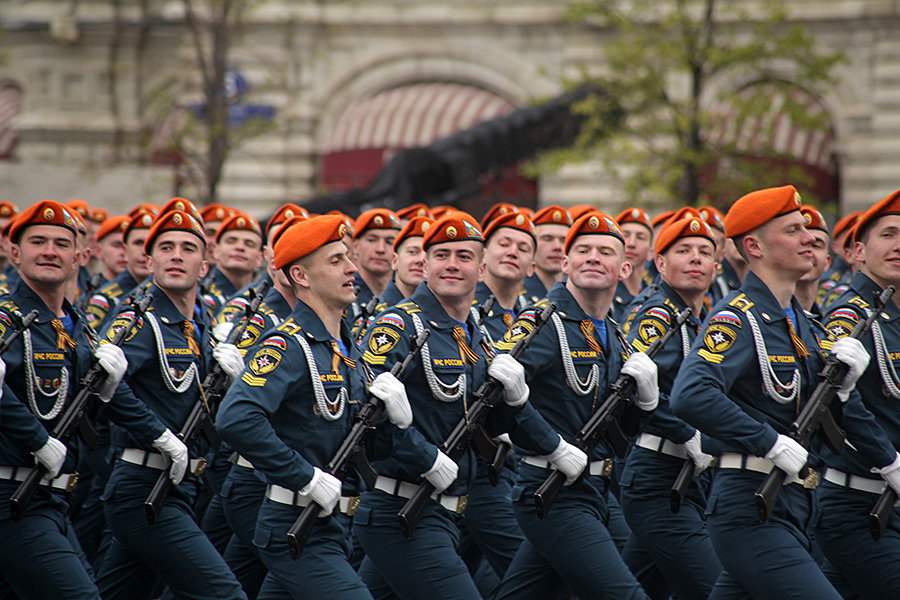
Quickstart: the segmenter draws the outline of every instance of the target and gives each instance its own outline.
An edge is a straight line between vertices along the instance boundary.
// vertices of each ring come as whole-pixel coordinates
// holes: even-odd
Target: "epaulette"
[[[15,313],[20,310],[18,306],[14,301],[10,299],[11,300],[6,300],[0,303],[0,308],[7,310],[11,313]]]
[[[746,312],[755,304],[748,300],[745,294],[741,293],[727,304],[742,311],[742,312]]]
[[[865,301],[862,297],[857,295],[855,297],[848,299],[848,303],[858,306],[862,309],[866,309],[871,305]]]
[[[98,290],[98,293],[106,295],[110,299],[120,296],[123,292],[120,285],[118,283],[114,283],[107,288]]]
[[[276,328],[277,331],[293,336],[298,332],[302,330],[302,327],[293,320],[293,318],[289,318]]]
[[[421,312],[421,310],[418,305],[414,302],[410,301],[411,302],[406,302],[396,305],[397,308],[402,310],[407,313],[410,314]]]

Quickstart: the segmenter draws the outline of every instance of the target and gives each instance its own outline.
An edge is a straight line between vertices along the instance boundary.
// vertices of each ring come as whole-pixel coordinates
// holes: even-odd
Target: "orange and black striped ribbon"
[[[332,371],[337,374],[341,359],[347,367],[352,369],[356,369],[356,362],[342,354],[336,340],[331,340],[331,346],[333,354],[332,361]]]
[[[462,326],[455,326],[453,330],[453,336],[457,342],[460,350],[460,355],[463,360],[467,360],[474,365],[478,360],[478,356],[469,346],[466,340],[466,334]]]
[[[790,334],[793,345],[797,354],[802,359],[804,360],[811,355],[804,343],[797,333],[790,318],[787,319]]]
[[[580,327],[590,348],[597,352],[599,354],[603,354],[603,350],[601,346],[598,342],[595,336],[596,330],[594,323],[589,320],[584,320],[580,322]]]
[[[502,319],[504,323],[508,330],[510,328],[514,320],[512,316],[509,312],[504,311],[502,314]]]
[[[200,357],[201,353],[199,346],[194,336],[195,332],[195,327],[191,321],[185,321],[183,327],[183,332],[187,341],[188,347],[196,357]]]
[[[76,345],[75,341],[68,332],[62,322],[59,318],[55,318],[50,321],[57,334],[57,345],[58,350],[65,350],[67,346],[70,350],[74,349]]]

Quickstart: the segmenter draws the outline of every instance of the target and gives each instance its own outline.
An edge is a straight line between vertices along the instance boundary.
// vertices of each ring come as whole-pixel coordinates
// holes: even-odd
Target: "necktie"
[[[69,349],[75,349],[76,343],[65,328],[62,322],[59,318],[55,318],[50,321],[57,334],[57,346],[59,350],[65,350],[67,345]]]
[[[352,369],[356,369],[356,365],[355,361],[343,355],[336,341],[332,339],[331,344],[333,354],[332,361],[332,371],[337,374],[340,361],[343,360],[346,366]]]
[[[468,345],[465,332],[462,326],[455,326],[453,330],[453,336],[457,342],[460,350],[460,356],[464,361],[468,359],[474,365],[478,360],[478,356]]]
[[[599,354],[603,354],[603,350],[595,337],[596,328],[592,321],[588,320],[580,321],[580,327],[590,348],[591,348]]]
[[[195,357],[200,357],[201,353],[199,346],[194,336],[195,332],[195,327],[191,321],[185,321],[183,325],[183,330],[189,349],[191,350]]]

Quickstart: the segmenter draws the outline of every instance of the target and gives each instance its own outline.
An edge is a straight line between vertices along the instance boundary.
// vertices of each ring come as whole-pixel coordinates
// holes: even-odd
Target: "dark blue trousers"
[[[253,469],[234,465],[222,484],[220,495],[225,517],[233,535],[227,545],[223,556],[250,599],[256,597],[268,571],[259,556],[259,552],[252,542],[260,505],[265,497],[266,483],[256,475]]]

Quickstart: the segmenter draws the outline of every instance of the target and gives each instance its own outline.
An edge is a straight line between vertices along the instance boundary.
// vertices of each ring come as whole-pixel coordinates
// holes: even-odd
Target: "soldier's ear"
[[[656,266],[657,270],[661,275],[665,275],[665,256],[662,254],[656,254],[654,258],[654,262]]]

